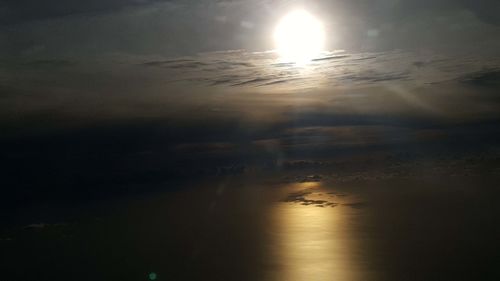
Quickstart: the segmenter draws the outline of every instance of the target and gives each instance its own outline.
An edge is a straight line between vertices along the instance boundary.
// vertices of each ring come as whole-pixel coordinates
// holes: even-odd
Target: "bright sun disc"
[[[323,26],[319,20],[309,13],[303,10],[298,10],[290,13],[282,19],[276,28],[274,35],[276,45],[276,49],[282,60],[300,63],[308,62],[323,51],[325,38]]]

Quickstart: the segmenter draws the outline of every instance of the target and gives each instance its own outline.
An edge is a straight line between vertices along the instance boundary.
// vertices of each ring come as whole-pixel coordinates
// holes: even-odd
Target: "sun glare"
[[[319,20],[309,13],[303,10],[297,10],[288,14],[280,21],[275,30],[274,37],[276,46],[276,50],[279,54],[281,59],[288,62],[305,63],[311,60],[319,54],[324,49],[325,34],[323,26]]]

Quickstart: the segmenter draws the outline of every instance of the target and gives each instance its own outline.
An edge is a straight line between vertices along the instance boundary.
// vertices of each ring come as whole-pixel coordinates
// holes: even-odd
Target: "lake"
[[[498,280],[500,259],[498,191],[493,178],[471,177],[427,178],[393,178],[389,179],[338,181],[330,177],[320,179],[313,177],[297,178],[270,174],[261,176],[234,176],[191,184],[175,191],[158,190],[145,196],[135,196],[107,202],[94,210],[83,209],[82,214],[64,222],[47,224],[35,224],[5,231],[1,241],[4,280],[291,280]]]

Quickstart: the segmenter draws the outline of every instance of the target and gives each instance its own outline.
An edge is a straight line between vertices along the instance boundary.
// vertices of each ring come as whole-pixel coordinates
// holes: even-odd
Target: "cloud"
[[[27,67],[43,68],[47,68],[51,70],[55,68],[65,67],[74,66],[76,63],[73,61],[68,60],[64,59],[39,59],[37,60],[29,61],[23,64]]]
[[[40,20],[71,16],[88,13],[92,14],[97,13],[112,12],[126,7],[151,4],[151,3],[160,2],[164,0],[93,0],[88,1],[66,0],[32,1],[34,0],[4,0],[1,2],[4,12],[4,16],[1,20],[0,23],[9,24],[35,20]]]
[[[442,13],[447,11],[454,10],[465,9],[475,14],[483,21],[488,23],[499,24],[498,16],[494,16],[494,11],[498,11],[500,4],[494,0],[451,0],[435,1],[429,0],[417,1],[406,0],[404,1],[398,1],[395,8],[402,17],[407,17],[415,14],[429,12],[429,11],[440,12]]]
[[[307,1],[308,7],[325,21],[332,47],[359,51],[331,52],[318,57],[305,67],[279,62],[275,52],[259,52],[273,47],[269,37],[276,20],[291,7],[289,1],[71,1],[8,1],[1,2],[0,43],[0,144],[3,148],[5,192],[1,206],[31,199],[48,198],[55,200],[71,197],[91,198],[155,186],[176,188],[171,179],[190,179],[246,173],[256,169],[292,173],[325,169],[336,172],[338,182],[397,177],[414,172],[448,178],[451,171],[468,173],[470,167],[485,173],[499,162],[500,119],[498,37],[494,2],[488,1],[469,2],[465,1]],[[306,197],[312,194],[296,194],[286,199],[300,204],[326,206],[325,199]],[[451,45],[457,52],[436,52],[432,48],[442,44]],[[424,171],[429,166],[443,168],[444,172]],[[315,180],[300,175],[292,179]],[[371,174],[371,167],[383,171]]]
[[[406,83],[435,84],[453,80],[480,71],[485,67],[494,68],[498,63],[497,59],[487,60],[479,55],[464,56],[427,54],[417,55],[412,52],[399,51],[372,53],[350,53],[318,56],[308,67],[311,71],[303,71],[292,63],[276,63],[277,54],[271,52],[265,53],[256,53],[241,51],[224,53],[206,53],[201,55],[171,60],[159,60],[144,62],[145,66],[161,67],[165,69],[183,69],[182,74],[176,73],[176,79],[170,80],[175,83],[186,81],[203,84],[207,86],[256,87],[267,87],[282,86],[286,88],[300,89],[330,85],[342,86],[369,85],[376,85],[390,83]]]
[[[464,83],[471,85],[480,86],[500,86],[500,68],[494,68],[492,69],[482,70],[480,71],[468,74],[460,78],[460,80]]]
[[[357,202],[353,203],[345,203],[341,205],[352,207],[351,208],[357,209],[361,209],[364,208],[368,206],[368,203],[364,202]]]
[[[334,196],[327,194],[325,194],[306,189],[301,191],[292,193],[287,196],[282,202],[286,202],[298,204],[302,205],[307,206],[311,205],[317,207],[335,207],[339,204],[331,200]]]

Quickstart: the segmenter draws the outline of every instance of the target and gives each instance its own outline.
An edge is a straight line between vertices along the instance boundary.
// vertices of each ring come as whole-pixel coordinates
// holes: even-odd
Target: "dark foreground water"
[[[328,280],[500,280],[500,220],[499,193],[495,179],[481,177],[428,179],[355,180],[342,183],[329,180],[318,182],[300,182],[276,176],[262,179],[233,177],[183,188],[179,191],[159,192],[140,198],[122,200],[93,212],[83,210],[79,218],[52,224],[37,224],[5,230],[0,241],[1,253],[0,280],[243,280],[285,280],[289,281]]]

